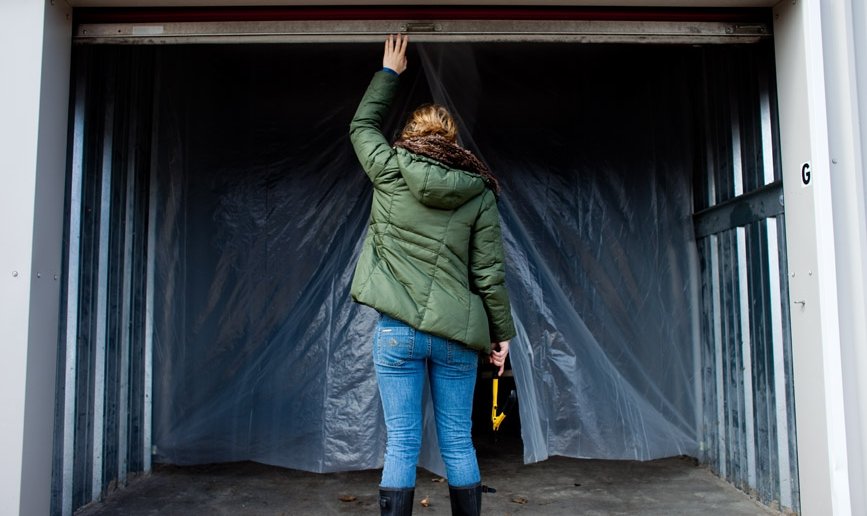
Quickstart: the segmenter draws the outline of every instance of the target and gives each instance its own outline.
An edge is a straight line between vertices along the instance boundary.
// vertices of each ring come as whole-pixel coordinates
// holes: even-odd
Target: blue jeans
[[[422,436],[422,396],[425,377],[429,378],[439,445],[450,485],[457,487],[469,486],[480,482],[480,475],[471,436],[471,422],[473,398],[478,362],[478,353],[460,343],[419,331],[400,321],[382,314],[375,332],[373,349],[374,361],[387,429],[387,442],[383,472],[380,486],[384,488],[410,488],[415,486],[416,467]]]

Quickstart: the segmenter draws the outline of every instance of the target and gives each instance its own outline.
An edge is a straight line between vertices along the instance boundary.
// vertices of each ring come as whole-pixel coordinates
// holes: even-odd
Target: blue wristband
[[[392,69],[387,67],[383,67],[382,70],[383,71],[390,73],[396,76],[399,76],[398,72]]]

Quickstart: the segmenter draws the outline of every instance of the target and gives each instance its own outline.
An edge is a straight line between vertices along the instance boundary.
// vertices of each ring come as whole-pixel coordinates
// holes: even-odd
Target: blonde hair
[[[457,140],[457,125],[454,119],[445,107],[437,104],[427,104],[419,107],[412,113],[402,131],[400,138],[404,139],[437,134],[453,142]]]

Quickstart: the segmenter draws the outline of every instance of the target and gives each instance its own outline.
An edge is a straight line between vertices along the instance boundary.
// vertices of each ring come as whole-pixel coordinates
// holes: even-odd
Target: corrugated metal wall
[[[64,313],[59,355],[52,506],[53,514],[71,514],[72,510],[100,497],[108,488],[126,483],[129,473],[149,470],[148,379],[149,347],[147,286],[150,149],[153,95],[153,48],[78,47],[74,49],[67,206]]]
[[[705,66],[701,73],[704,106],[697,115],[707,143],[702,162],[698,163],[695,192],[696,225],[702,280],[702,328],[703,452],[701,459],[725,479],[769,505],[797,512],[799,508],[798,476],[785,244],[785,222],[779,164],[773,54],[770,45],[756,45],[718,55],[717,49],[707,48]]]

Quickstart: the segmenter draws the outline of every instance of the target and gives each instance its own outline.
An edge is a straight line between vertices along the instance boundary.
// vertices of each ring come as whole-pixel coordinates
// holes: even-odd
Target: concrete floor
[[[557,457],[532,465],[522,465],[520,447],[506,445],[505,449],[489,444],[478,449],[483,482],[497,489],[496,493],[483,495],[483,514],[610,515],[766,515],[779,514],[757,503],[690,459],[674,458],[647,462],[582,460]],[[377,495],[378,470],[325,474],[316,474],[246,462],[240,463],[185,467],[158,465],[152,474],[135,479],[126,487],[109,494],[104,501],[87,506],[77,512],[76,516],[117,515],[314,515],[337,514],[345,515],[378,514]],[[447,483],[430,472],[418,469],[414,515],[450,515]],[[430,502],[426,508],[419,503],[426,498]]]

